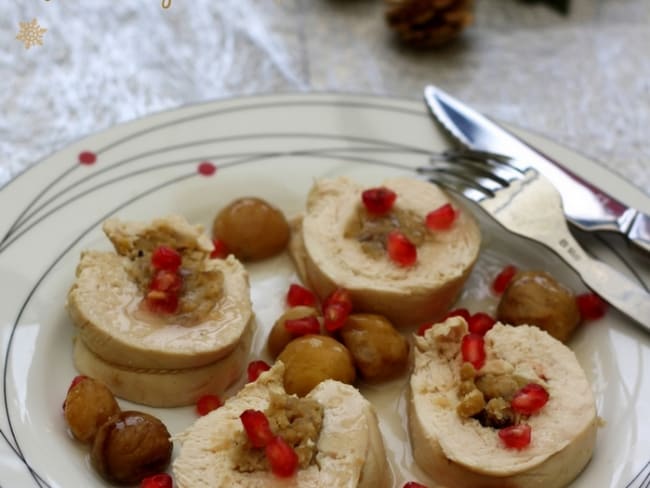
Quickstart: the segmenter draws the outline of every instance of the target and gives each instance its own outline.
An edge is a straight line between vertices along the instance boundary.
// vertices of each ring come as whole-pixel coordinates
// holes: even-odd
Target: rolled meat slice
[[[446,487],[517,488],[553,488],[566,486],[581,472],[592,456],[596,440],[597,420],[594,398],[585,374],[572,351],[538,327],[524,325],[515,327],[498,323],[484,336],[486,360],[473,379],[487,397],[502,395],[507,399],[514,389],[531,382],[543,387],[548,394],[548,402],[538,411],[529,415],[515,414],[511,421],[531,426],[531,444],[520,448],[507,447],[498,432],[505,425],[486,425],[485,412],[469,416],[459,414],[467,405],[459,406],[467,396],[467,366],[463,366],[462,339],[467,333],[467,324],[461,317],[452,317],[428,330],[423,337],[415,336],[414,367],[410,382],[409,417],[408,421],[413,455],[418,465],[438,483]],[[501,417],[491,422],[503,421]]]

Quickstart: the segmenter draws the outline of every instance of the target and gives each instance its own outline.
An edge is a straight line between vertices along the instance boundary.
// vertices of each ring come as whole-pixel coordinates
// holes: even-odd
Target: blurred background
[[[517,0],[478,0],[472,10],[473,24],[458,30],[459,37],[437,48],[415,47],[401,40],[397,33],[419,28],[404,9],[406,25],[388,25],[385,12],[407,6],[408,0],[273,0],[95,0],[76,3],[68,0],[0,0],[0,186],[30,165],[72,141],[115,124],[190,103],[249,94],[319,91],[373,94],[419,100],[425,83],[434,83],[491,116],[553,139],[597,160],[650,194],[650,0],[573,0],[567,14],[554,7],[564,2],[524,2]],[[17,37],[22,23],[35,20],[43,30],[42,43],[27,48]],[[471,1],[438,0],[430,5],[466,11]]]

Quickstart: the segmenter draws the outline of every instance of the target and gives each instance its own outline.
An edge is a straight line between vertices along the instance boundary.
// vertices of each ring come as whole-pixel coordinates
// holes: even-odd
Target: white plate
[[[99,225],[108,216],[146,220],[172,212],[184,214],[190,221],[202,223],[208,228],[217,210],[236,196],[255,195],[273,202],[290,215],[301,210],[307,190],[315,178],[346,174],[370,186],[393,174],[412,174],[415,167],[427,164],[427,153],[448,146],[420,104],[414,101],[358,96],[317,94],[252,97],[193,106],[122,125],[79,141],[30,169],[0,191],[0,348],[3,358],[0,416],[0,487],[40,487],[104,486],[88,464],[87,450],[69,437],[61,415],[61,403],[74,372],[71,357],[72,326],[63,307],[81,249],[109,247]],[[582,328],[571,343],[593,386],[599,415],[607,422],[599,432],[595,456],[574,487],[642,486],[650,457],[650,339],[613,310],[603,319]],[[502,265],[512,262],[523,268],[545,268],[578,292],[584,289],[577,278],[551,253],[504,233],[481,216],[485,243],[481,258],[460,302],[474,309],[494,310],[495,299],[486,292],[486,284]],[[413,464],[405,430],[404,377],[381,388],[362,388],[378,408],[397,487],[412,479],[433,485]],[[280,314],[285,291],[295,274],[287,257],[283,256],[250,267],[254,307],[260,324],[252,357],[259,357],[268,328]],[[530,134],[522,134],[556,158],[571,161],[573,170],[648,212],[650,202],[642,192],[577,154]],[[195,418],[193,407],[159,410],[132,406],[159,415],[173,433],[188,426]],[[600,257],[620,266],[624,263],[609,240],[586,239],[587,246]],[[647,261],[625,268],[636,267],[635,279],[649,283]],[[93,151],[98,159],[93,165],[79,165],[78,156],[82,151]],[[210,177],[196,171],[201,161],[212,161],[218,170]]]

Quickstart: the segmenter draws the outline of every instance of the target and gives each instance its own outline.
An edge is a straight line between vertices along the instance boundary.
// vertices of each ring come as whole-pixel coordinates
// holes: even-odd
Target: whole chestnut
[[[101,476],[110,481],[123,484],[131,484],[138,483],[145,477],[164,471],[170,462],[173,446],[170,440],[170,435],[164,424],[157,418],[146,413],[134,411],[124,411],[101,426],[95,437],[91,452],[91,463]]]
[[[303,397],[310,392],[313,388],[326,379],[332,379],[350,384],[354,382],[356,375],[352,357],[348,349],[342,344],[328,336],[310,334],[296,338],[287,345],[277,358],[285,364],[284,384],[285,390],[290,394],[296,394]]]
[[[213,223],[213,238],[218,239],[224,243],[228,250],[241,260],[257,260],[269,257],[282,251],[289,241],[290,231],[289,225],[283,213],[267,202],[259,198],[247,197],[235,200],[219,212]]]
[[[557,281],[549,274],[543,271],[527,271],[516,274],[505,290],[498,305],[496,315],[498,320],[514,325],[534,325],[546,331],[552,336],[561,341],[566,342],[580,322],[580,313],[573,293]]]
[[[384,316],[373,314],[351,314],[340,331],[342,341],[350,351],[361,376],[368,381],[377,381],[391,378],[400,374],[405,370],[408,364],[408,357],[409,347],[407,341]]]
[[[83,376],[77,376],[69,389],[63,405],[64,417],[73,436],[81,442],[92,442],[99,428],[108,420],[120,412],[120,408],[112,393],[105,384],[97,380]]]

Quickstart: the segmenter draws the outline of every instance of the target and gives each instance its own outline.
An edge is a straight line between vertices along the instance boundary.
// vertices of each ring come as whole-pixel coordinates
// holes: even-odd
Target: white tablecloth
[[[478,0],[475,23],[458,42],[437,51],[414,51],[399,45],[384,22],[382,0],[173,0],[169,9],[163,9],[160,0],[71,2],[67,0],[1,0],[0,5],[0,186],[31,164],[72,141],[120,122],[184,104],[245,94],[302,91],[334,91],[381,94],[420,99],[423,85],[431,81],[494,117],[550,137],[602,162],[650,194],[650,4],[649,0],[574,0],[571,14],[567,18],[540,4],[532,6],[513,0]],[[26,49],[16,37],[21,23],[34,19],[44,28],[43,45]]]

